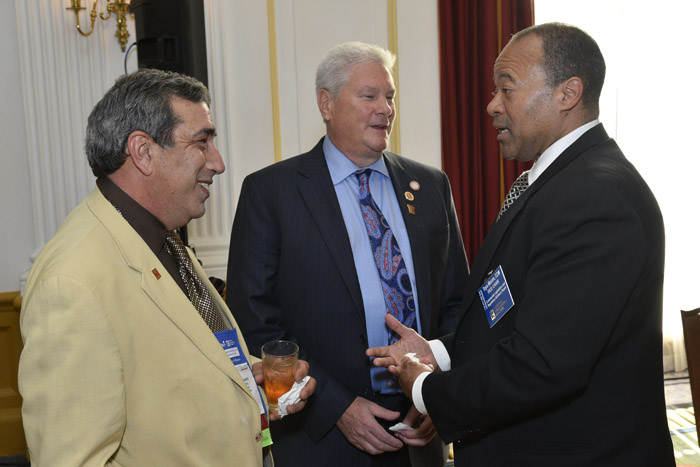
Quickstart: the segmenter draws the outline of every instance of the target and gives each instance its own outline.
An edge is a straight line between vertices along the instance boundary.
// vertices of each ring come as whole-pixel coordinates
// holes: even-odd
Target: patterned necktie
[[[369,179],[372,169],[366,169],[355,174],[359,182],[359,198],[362,214],[369,238],[372,251],[381,282],[387,312],[400,321],[406,327],[416,329],[416,315],[415,304],[409,276],[398,244],[388,223],[373,199],[369,187]],[[395,332],[391,331],[389,339],[389,345],[393,344],[400,338]]]
[[[185,284],[188,294],[189,299],[213,332],[223,331],[227,329],[221,317],[215,309],[212,299],[207,290],[204,284],[196,272],[191,259],[187,252],[184,244],[176,231],[175,230],[168,232],[168,237],[166,243],[168,250],[178,264],[180,274]]]
[[[509,191],[506,196],[502,206],[500,210],[496,220],[499,220],[502,215],[529,186],[529,182],[528,178],[529,170],[523,172],[513,183]]]

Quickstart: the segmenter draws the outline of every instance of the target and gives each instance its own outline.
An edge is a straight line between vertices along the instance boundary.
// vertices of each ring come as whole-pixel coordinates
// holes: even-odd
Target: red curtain
[[[473,260],[488,230],[495,219],[505,194],[517,176],[532,165],[502,159],[491,117],[486,112],[486,107],[491,98],[494,87],[493,66],[496,58],[512,34],[535,23],[533,0],[438,0],[441,89],[442,153],[443,167],[450,180],[465,247],[469,260]]]

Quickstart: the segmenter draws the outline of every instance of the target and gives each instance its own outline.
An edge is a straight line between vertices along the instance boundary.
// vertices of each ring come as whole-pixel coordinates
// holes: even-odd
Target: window
[[[666,370],[683,370],[686,366],[679,310],[700,307],[700,210],[695,200],[700,198],[700,143],[700,118],[699,114],[700,92],[694,85],[698,77],[697,23],[700,16],[700,2],[689,0],[662,2],[631,0],[590,0],[585,3],[557,0],[535,0],[535,23],[558,21],[576,25],[590,34],[598,43],[606,60],[607,73],[601,101],[601,122],[648,183],[660,204],[666,226],[666,262],[664,294],[664,333],[665,337],[664,364]]]

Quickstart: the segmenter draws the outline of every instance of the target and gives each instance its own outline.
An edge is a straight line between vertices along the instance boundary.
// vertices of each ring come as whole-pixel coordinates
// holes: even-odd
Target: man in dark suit
[[[510,194],[477,255],[466,289],[463,315],[455,333],[429,344],[393,319],[388,322],[403,338],[395,346],[368,350],[377,365],[399,364],[391,368],[420,411],[430,415],[444,441],[455,441],[456,466],[673,466],[674,461],[665,413],[662,367],[662,290],[664,266],[664,228],[661,214],[651,190],[598,121],[598,102],[605,75],[605,63],[595,40],[574,26],[551,23],[528,28],[515,35],[497,59],[494,69],[496,91],[487,109],[497,127],[504,157],[536,162],[528,174],[513,185],[523,194]]]
[[[428,338],[454,329],[468,269],[448,181],[441,171],[385,151],[395,115],[393,78],[390,74],[395,58],[388,50],[362,43],[346,43],[331,49],[317,70],[317,103],[328,132],[311,151],[256,172],[245,179],[234,221],[229,258],[227,299],[253,352],[270,339],[291,339],[299,344],[301,357],[309,361],[318,385],[302,416],[288,417],[272,425],[273,449],[277,466],[409,466],[408,446],[421,446],[435,436],[431,419],[419,416],[386,369],[374,368],[365,353],[368,346],[387,345],[391,336],[383,317],[390,311]],[[380,278],[379,267],[387,266],[399,281],[392,286]],[[401,421],[416,428],[394,435],[386,428]],[[373,247],[367,228],[376,235],[387,242]],[[441,451],[437,463],[443,464]]]

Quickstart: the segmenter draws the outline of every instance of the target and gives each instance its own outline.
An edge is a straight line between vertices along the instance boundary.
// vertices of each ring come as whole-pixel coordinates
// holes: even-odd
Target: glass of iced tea
[[[266,343],[262,347],[262,353],[264,380],[264,388],[268,401],[269,407],[276,409],[278,404],[278,398],[292,388],[295,380],[295,375],[298,365],[298,353],[299,349],[296,343],[289,341],[281,340],[277,340]]]

